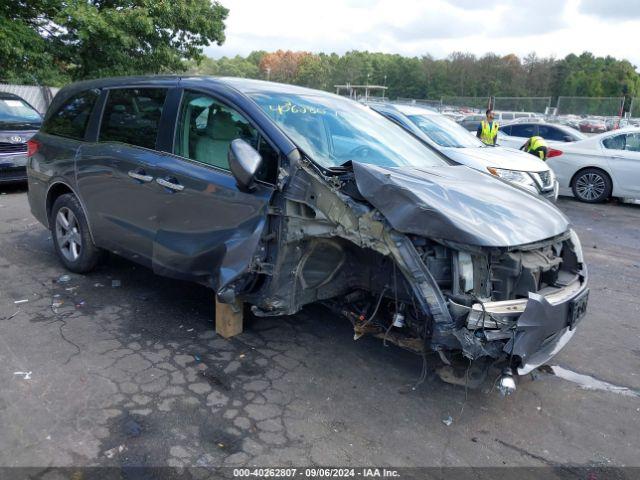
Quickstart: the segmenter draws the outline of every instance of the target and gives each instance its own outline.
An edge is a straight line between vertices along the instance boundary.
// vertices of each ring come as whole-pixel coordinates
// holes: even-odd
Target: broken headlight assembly
[[[525,310],[530,293],[543,296],[552,305],[562,304],[577,294],[583,285],[578,280],[580,272],[584,272],[584,261],[581,243],[576,232],[570,228],[563,242],[558,242],[542,249],[515,251],[496,257],[490,268],[490,276],[499,283],[493,285],[494,294],[506,285],[512,286],[497,298],[475,297],[466,320],[466,327],[472,330],[481,329],[490,329],[506,331],[513,327]],[[493,333],[487,337],[499,338]],[[566,266],[561,265],[566,260]],[[507,276],[501,274],[506,272]]]
[[[584,259],[582,247],[580,240],[577,234],[574,229],[570,229],[570,240],[573,246],[574,251],[577,261],[582,264],[584,263]]]

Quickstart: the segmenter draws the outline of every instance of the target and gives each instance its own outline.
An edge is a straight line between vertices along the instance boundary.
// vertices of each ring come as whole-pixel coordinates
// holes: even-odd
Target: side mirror
[[[563,139],[564,142],[572,142],[573,140],[573,138],[567,135],[568,136],[564,136]]]
[[[242,139],[236,139],[231,142],[228,152],[228,160],[231,171],[237,182],[238,187],[244,191],[253,191],[255,176],[262,162],[262,156],[248,143]]]

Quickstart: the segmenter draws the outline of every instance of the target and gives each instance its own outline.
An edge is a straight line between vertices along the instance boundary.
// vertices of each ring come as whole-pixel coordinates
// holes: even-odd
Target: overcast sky
[[[343,53],[349,50],[369,50],[413,56],[428,53],[439,59],[454,51],[470,52],[481,55],[487,52],[502,54],[514,53],[523,56],[533,51],[542,56],[562,57],[569,53],[580,53],[587,50],[597,55],[612,55],[618,58],[628,58],[635,66],[640,66],[640,0],[359,0],[220,0],[230,10],[226,31],[227,40],[223,46],[211,46],[205,51],[211,57],[246,55],[251,51],[284,49]]]

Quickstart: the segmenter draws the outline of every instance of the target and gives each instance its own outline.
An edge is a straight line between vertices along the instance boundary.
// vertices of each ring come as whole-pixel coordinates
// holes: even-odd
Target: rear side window
[[[622,134],[610,137],[603,140],[602,142],[605,148],[615,150],[624,150],[636,152],[640,152],[640,134],[631,133],[633,134]]]
[[[155,149],[161,115],[167,92],[166,88],[141,88],[137,89],[114,89],[109,91],[102,119],[99,138],[100,142],[119,142],[151,149]]]
[[[564,141],[564,137],[568,135],[561,130],[552,126],[540,125],[539,128],[539,135],[544,138],[548,140],[557,141]]]
[[[511,131],[510,135],[518,137],[528,138],[534,136],[538,134],[537,130],[537,125],[527,124],[522,124],[520,125],[512,125]]]
[[[621,135],[617,135],[604,139],[602,143],[606,149],[617,150],[624,150],[626,141],[626,135],[622,134]]]
[[[52,114],[47,119],[42,127],[42,131],[46,133],[79,140],[83,140],[85,135],[85,131],[94,105],[99,95],[99,90],[88,90],[73,96],[68,99]]]

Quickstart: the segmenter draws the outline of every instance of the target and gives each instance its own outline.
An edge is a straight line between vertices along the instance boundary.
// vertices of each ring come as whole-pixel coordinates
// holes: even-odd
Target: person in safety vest
[[[492,109],[488,109],[486,112],[486,119],[482,120],[477,130],[477,137],[484,143],[488,145],[496,145],[498,131],[499,127],[498,123],[494,121],[494,113]]]
[[[546,161],[547,156],[548,152],[548,147],[545,141],[542,137],[538,136],[534,136],[529,138],[526,142],[520,149],[526,152],[539,157],[541,160]]]

